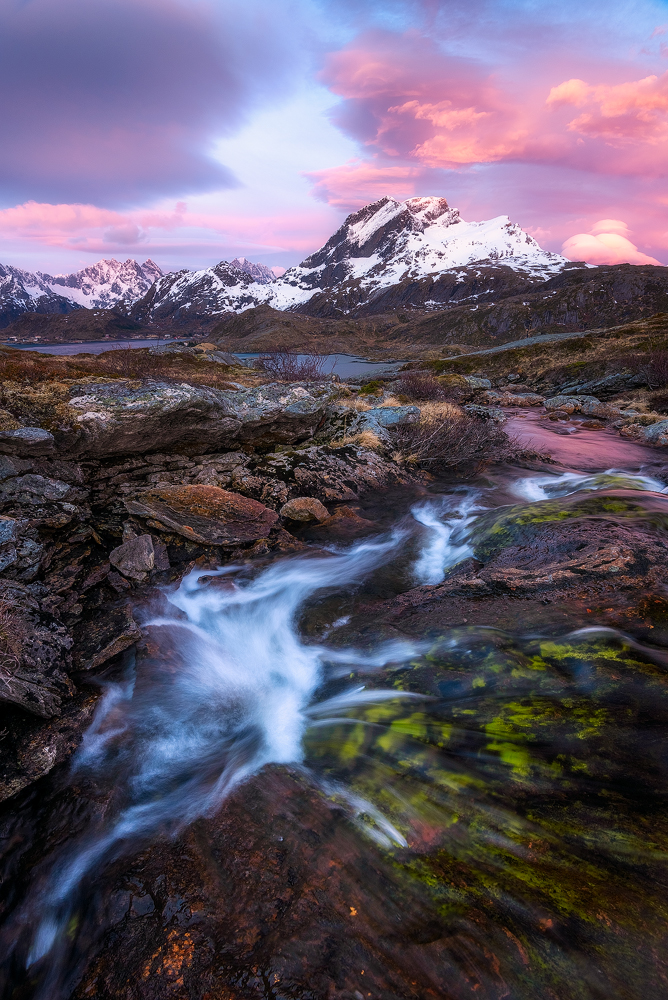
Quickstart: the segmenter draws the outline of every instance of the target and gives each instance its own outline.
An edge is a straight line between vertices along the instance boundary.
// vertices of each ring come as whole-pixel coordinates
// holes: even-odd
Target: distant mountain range
[[[505,216],[482,222],[465,222],[443,197],[412,198],[402,202],[386,197],[350,215],[322,248],[278,277],[273,269],[240,257],[198,271],[185,270],[164,274],[154,262],[104,260],[71,275],[34,274],[0,264],[0,327],[6,327],[25,313],[66,314],[76,309],[111,309],[140,327],[174,327],[193,332],[210,328],[215,321],[259,307],[323,318],[367,317],[403,311],[421,315],[455,309],[480,324],[476,311],[490,312],[489,336],[504,336],[507,328],[544,326],[577,329],[601,316],[601,325],[609,325],[619,304],[628,320],[668,306],[668,267],[620,265],[598,268],[543,250],[535,240]],[[521,311],[533,314],[520,322]]]

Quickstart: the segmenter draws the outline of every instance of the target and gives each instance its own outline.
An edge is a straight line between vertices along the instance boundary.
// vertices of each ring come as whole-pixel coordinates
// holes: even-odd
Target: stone
[[[81,671],[94,670],[133,645],[141,638],[141,631],[134,619],[128,605],[114,608],[107,608],[91,616],[86,616],[74,627],[74,669]]]
[[[47,455],[53,452],[55,444],[53,435],[45,429],[37,427],[23,427],[18,429],[0,431],[0,453],[24,456],[36,456]]]
[[[150,526],[164,532],[174,532],[190,540],[210,545],[228,545],[234,543],[253,541],[267,536],[278,520],[278,514],[256,501],[211,485],[192,485],[156,488],[124,502],[129,513],[150,520]]]
[[[72,424],[56,433],[58,445],[64,454],[102,456],[177,451],[188,454],[238,448],[243,444],[266,446],[274,444],[292,444],[312,436],[324,418],[327,406],[338,392],[331,382],[285,385],[273,384],[245,389],[215,389],[207,387],[149,381],[133,382],[117,381],[107,383],[90,383],[74,386],[69,403]]]
[[[32,469],[34,463],[15,457],[11,457],[0,453],[0,481],[17,476]]]
[[[64,499],[71,490],[70,485],[61,481],[52,479],[36,474],[29,474],[5,481],[0,487],[0,493],[5,496],[21,494],[23,499],[33,503],[45,500],[59,501]]]
[[[596,397],[583,395],[574,396],[558,395],[545,400],[544,405],[546,410],[561,410],[570,414],[574,412],[581,412],[583,405],[588,404],[595,404],[600,405],[600,401]]]
[[[642,441],[655,446],[668,446],[668,419],[665,419],[646,427],[642,429],[640,436]]]
[[[109,562],[126,577],[140,581],[154,568],[155,560],[153,541],[150,534],[144,534],[126,541],[112,551],[109,556]]]
[[[297,521],[305,521],[316,520],[320,522],[326,521],[330,516],[328,511],[320,501],[314,498],[308,497],[296,497],[284,505],[280,510],[280,516],[286,518]]]
[[[360,428],[374,430],[378,428],[389,429],[419,422],[421,412],[419,407],[410,405],[393,407],[376,407],[362,413],[358,422]]]
[[[469,388],[476,390],[491,389],[491,381],[487,378],[472,376],[462,376],[463,380],[465,381]]]
[[[498,424],[503,424],[507,420],[507,416],[502,409],[496,407],[492,407],[474,404],[468,404],[463,407],[464,411],[471,416],[486,420],[490,420]]]
[[[18,536],[17,523],[15,519],[7,516],[0,516],[0,572],[17,561],[17,553],[16,548]]]

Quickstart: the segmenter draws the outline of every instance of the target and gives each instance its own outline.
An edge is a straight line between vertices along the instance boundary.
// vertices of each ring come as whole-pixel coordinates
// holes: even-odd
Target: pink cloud
[[[668,109],[668,71],[661,76],[652,75],[639,80],[620,84],[591,86],[579,79],[571,79],[551,89],[547,99],[548,106],[571,105],[590,109],[568,123],[567,130],[594,138],[604,138],[608,144],[618,145],[642,142],[653,145],[664,142],[668,139],[668,119],[664,116]]]
[[[258,216],[189,212],[185,203],[178,202],[173,211],[139,210],[123,213],[91,205],[28,203],[0,210],[0,245],[13,248],[9,254],[13,256],[16,248],[56,248],[66,251],[103,256],[113,252],[140,252],[163,259],[165,254],[181,253],[181,259],[206,256],[208,263],[214,263],[233,250],[232,256],[244,251],[257,255],[290,252],[304,256],[329,237],[332,228],[331,213],[310,209],[295,213]]]
[[[619,220],[606,219],[598,222],[593,226],[590,233],[579,233],[566,240],[562,247],[562,252],[568,259],[584,261],[591,264],[617,264],[622,263],[659,265],[660,261],[643,253],[623,234],[629,231],[627,225]]]
[[[385,195],[404,200],[415,195],[423,173],[418,167],[405,165],[390,165],[378,166],[371,162],[354,161],[343,165],[304,175],[314,182],[312,193],[318,199],[348,211],[353,211]]]

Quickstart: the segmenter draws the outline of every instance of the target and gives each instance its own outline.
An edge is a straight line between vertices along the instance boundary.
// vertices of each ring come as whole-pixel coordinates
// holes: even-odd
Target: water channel
[[[573,597],[555,604],[538,592],[513,605],[471,601],[434,591],[434,609],[415,618],[403,597],[447,585],[448,574],[512,523],[553,519],[567,536],[576,504],[598,498],[582,517],[650,521],[658,544],[668,541],[668,470],[661,454],[600,430],[558,435],[528,411],[513,416],[510,430],[560,464],[537,467],[492,466],[468,483],[445,481],[366,498],[359,511],[376,529],[355,543],[312,542],[310,552],[261,564],[194,570],[174,587],[143,595],[137,606],[147,643],[101,680],[96,715],[68,769],[55,774],[3,815],[3,998],[170,997],[293,1000],[426,997],[537,1000],[638,1000],[668,995],[666,963],[668,649],[650,637],[666,635],[663,605],[633,633]]]

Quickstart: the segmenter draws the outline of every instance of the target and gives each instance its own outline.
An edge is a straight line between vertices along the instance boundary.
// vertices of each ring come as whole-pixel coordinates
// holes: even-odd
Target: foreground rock
[[[267,537],[279,518],[275,512],[255,501],[210,485],[189,486],[155,489],[125,503],[130,513],[147,520],[149,526],[160,531],[173,531],[189,539],[211,545],[227,545],[235,543],[252,541]]]

